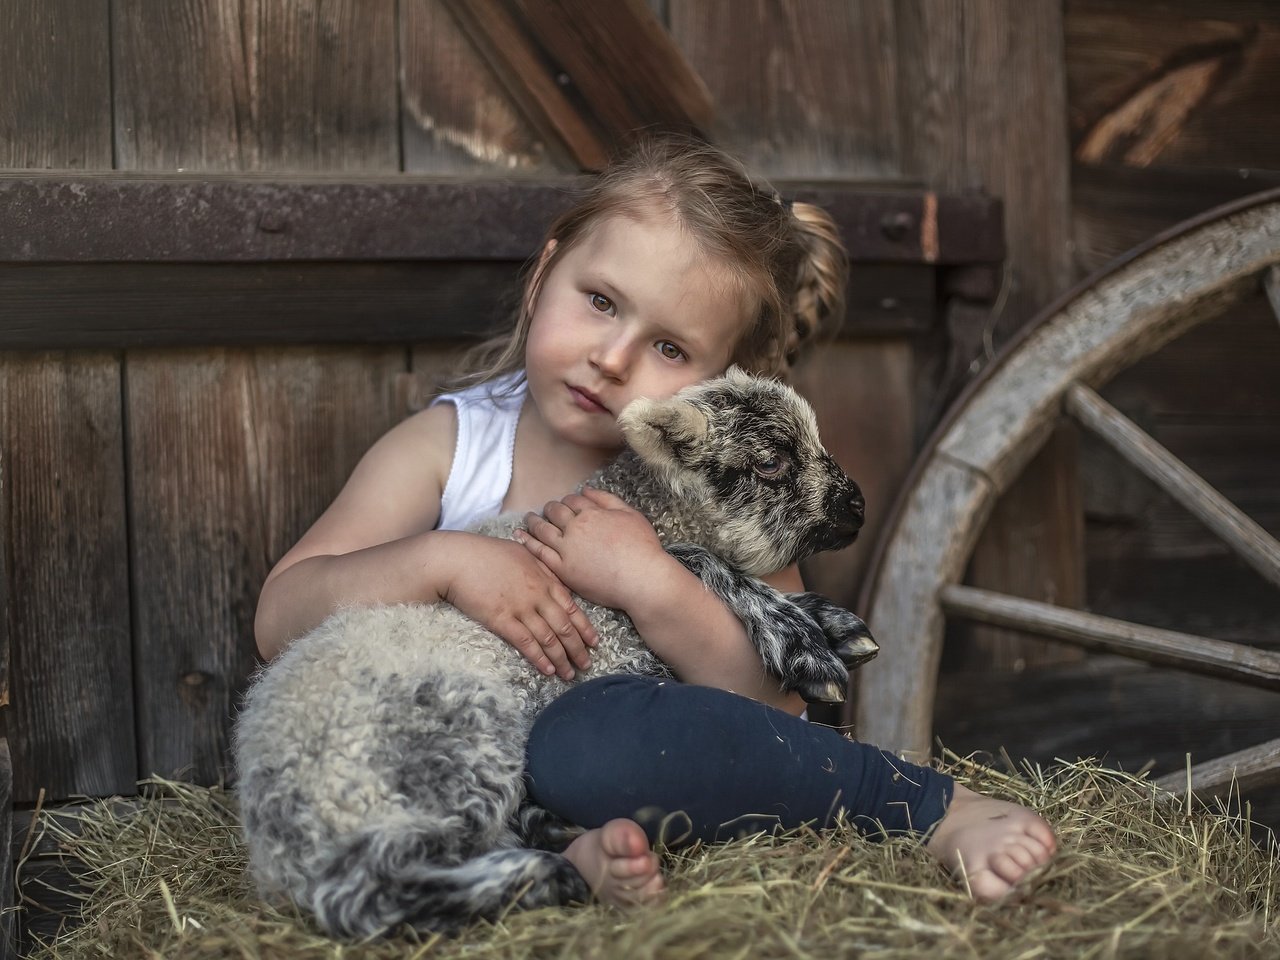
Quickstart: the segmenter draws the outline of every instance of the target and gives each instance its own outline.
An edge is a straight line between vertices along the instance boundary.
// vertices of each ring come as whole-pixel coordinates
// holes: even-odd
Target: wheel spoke
[[[947,614],[998,626],[1016,629],[1091,649],[1116,653],[1132,658],[1200,673],[1226,677],[1239,682],[1271,689],[1280,689],[1280,654],[1232,643],[1131,623],[1126,621],[952,583],[940,591],[939,600]]]
[[[1066,391],[1066,409],[1084,425],[1106,441],[1122,456],[1202,521],[1242,558],[1273,584],[1280,585],[1280,543],[1227,499],[1126,417],[1089,388],[1076,382]]]
[[[1280,738],[1191,767],[1189,777],[1192,791],[1212,792],[1235,781],[1241,789],[1254,789],[1280,782]],[[1155,780],[1157,786],[1175,793],[1186,794],[1189,773],[1180,770]]]

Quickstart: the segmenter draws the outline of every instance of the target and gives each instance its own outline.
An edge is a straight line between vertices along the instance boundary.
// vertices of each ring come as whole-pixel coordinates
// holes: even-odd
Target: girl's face
[[[738,336],[744,331],[747,313],[741,285],[724,265],[709,259],[691,238],[666,217],[656,216],[642,218],[611,217],[596,225],[552,267],[544,279],[531,319],[525,356],[529,391],[539,416],[557,437],[581,447],[612,453],[623,445],[615,419],[627,403],[638,397],[666,398],[684,387],[722,373],[727,368]]]

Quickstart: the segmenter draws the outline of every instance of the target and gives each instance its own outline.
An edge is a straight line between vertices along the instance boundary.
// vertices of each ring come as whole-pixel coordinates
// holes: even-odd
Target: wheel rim
[[[1280,262],[1280,189],[1218,208],[1158,236],[1082,282],[1040,314],[960,396],[919,457],[878,543],[860,606],[883,648],[879,660],[861,669],[856,730],[860,738],[913,756],[929,755],[933,704],[944,624],[938,593],[960,578],[992,508],[1047,439],[1072,385],[1096,386],[1255,290],[1260,273]]]

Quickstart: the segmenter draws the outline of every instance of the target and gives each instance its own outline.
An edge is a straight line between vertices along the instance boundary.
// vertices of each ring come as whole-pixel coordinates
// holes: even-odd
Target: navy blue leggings
[[[831,826],[840,811],[867,836],[923,834],[942,817],[953,795],[953,779],[933,770],[910,764],[874,747],[849,740],[836,731],[723,690],[646,677],[620,675],[597,678],[578,685],[555,700],[534,722],[527,749],[526,774],[529,795],[540,805],[565,820],[590,829],[618,816],[639,821],[653,843],[661,839],[671,846],[730,839],[752,833],[809,824]]]

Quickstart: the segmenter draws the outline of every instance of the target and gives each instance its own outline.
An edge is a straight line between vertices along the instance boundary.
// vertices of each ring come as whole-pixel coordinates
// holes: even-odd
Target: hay
[[[342,945],[326,940],[295,914],[257,903],[247,878],[233,799],[219,790],[153,780],[137,812],[121,817],[119,805],[98,803],[69,831],[46,814],[39,822],[83,868],[91,892],[83,905],[84,922],[36,954],[48,958],[159,957],[208,958],[496,958],[591,957],[741,958],[866,956],[890,960],[928,955],[978,958],[1280,956],[1280,863],[1273,834],[1242,817],[1173,799],[1144,780],[1085,761],[1006,774],[953,755],[944,768],[977,790],[1034,806],[1056,825],[1062,852],[1013,899],[994,906],[973,905],[914,841],[867,842],[846,829],[761,838],[667,854],[670,890],[665,904],[630,912],[599,906],[511,914],[499,925],[479,925],[457,940],[427,937]]]

